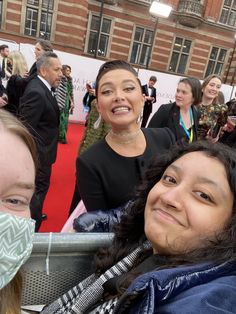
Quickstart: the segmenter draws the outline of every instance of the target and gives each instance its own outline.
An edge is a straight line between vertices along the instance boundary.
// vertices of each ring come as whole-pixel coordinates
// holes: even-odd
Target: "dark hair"
[[[64,71],[68,68],[69,68],[71,72],[71,66],[65,64],[63,65],[62,66],[62,71]]]
[[[99,83],[102,77],[107,73],[114,70],[121,69],[126,70],[130,72],[136,77],[141,89],[141,84],[139,79],[138,78],[138,74],[134,68],[127,62],[122,60],[114,60],[112,61],[108,61],[101,65],[97,75],[95,84],[96,86],[96,95],[98,95],[98,89]]]
[[[150,81],[156,82],[157,81],[157,77],[156,76],[152,76],[149,78],[149,82]]]
[[[97,272],[103,271],[111,266],[128,254],[139,245],[143,243],[146,239],[144,231],[144,212],[145,206],[149,192],[153,187],[161,178],[166,168],[176,160],[186,154],[193,152],[202,152],[209,157],[216,158],[224,165],[229,185],[234,198],[232,214],[230,221],[223,231],[219,232],[215,240],[204,239],[205,246],[200,248],[194,249],[189,252],[177,255],[166,256],[167,260],[166,266],[174,266],[182,264],[192,264],[210,261],[217,263],[236,259],[236,168],[236,153],[230,148],[223,144],[219,143],[212,144],[205,141],[200,141],[181,147],[175,147],[168,153],[161,156],[149,167],[144,180],[138,191],[135,202],[129,207],[127,212],[122,218],[120,224],[117,225],[114,240],[111,247],[100,252],[97,256]],[[151,255],[153,251],[149,251],[148,254]],[[144,259],[145,254],[140,258]]]
[[[62,64],[62,72],[64,76],[66,71],[68,68],[71,72],[71,67],[68,65],[64,64],[63,66]],[[70,80],[70,77],[66,78]]]
[[[0,46],[0,51],[1,51],[5,49],[10,47],[9,46],[5,44],[1,45]]]
[[[50,51],[52,52],[53,50],[52,43],[51,45],[50,41],[42,39],[38,39],[36,43],[40,44],[40,45],[45,52]]]
[[[47,51],[49,52],[45,52],[36,62],[37,70],[38,72],[39,70],[43,65],[45,67],[50,66],[50,59],[53,58],[58,58],[57,54],[53,53],[55,52]]]
[[[194,101],[192,105],[198,105],[201,101],[202,95],[202,91],[201,84],[199,80],[193,77],[186,77],[188,78],[184,78],[180,79],[179,83],[183,83],[187,84],[191,87],[192,95],[194,99]]]
[[[203,90],[209,83],[212,79],[216,78],[220,80],[222,84],[222,79],[219,75],[215,74],[212,74],[208,76],[203,80],[201,88],[202,88],[202,93],[203,95]],[[218,96],[216,96],[213,101],[212,103],[215,104],[219,103],[219,101]]]

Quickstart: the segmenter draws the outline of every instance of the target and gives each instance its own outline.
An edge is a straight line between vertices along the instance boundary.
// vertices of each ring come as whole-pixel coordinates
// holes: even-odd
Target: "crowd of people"
[[[83,101],[88,110],[87,125],[76,162],[76,182],[71,212],[79,201],[83,202],[87,212],[75,219],[74,227],[76,231],[97,231],[103,223],[104,231],[116,233],[111,247],[99,250],[96,256],[96,271],[51,304],[45,305],[42,314],[85,313],[95,314],[102,313],[235,313],[236,303],[236,282],[235,278],[236,262],[236,153],[234,149],[236,105],[235,99],[226,104],[220,97],[221,78],[214,74],[204,79],[203,83],[194,77],[182,78],[176,88],[175,101],[161,106],[149,120],[153,105],[156,101],[156,76],[151,76],[147,85],[142,85],[134,68],[127,62],[120,60],[106,61],[99,69],[94,86],[87,85],[87,91]],[[43,218],[43,203],[49,187],[52,165],[56,160],[58,142],[67,143],[66,136],[69,114],[74,107],[73,88],[70,65],[62,65],[49,42],[40,39],[35,46],[36,61],[29,71],[23,55],[19,52],[10,52],[6,45],[0,46],[0,75],[8,80],[6,87],[1,84],[0,105],[0,140],[1,148],[0,167],[0,314],[20,314],[22,280],[19,270],[31,254],[34,231],[39,231]]]
[[[24,55],[19,51],[10,51],[7,45],[0,46],[0,51],[2,59],[1,64],[1,78],[8,81],[5,87],[1,80],[0,102],[0,106],[14,115],[24,123],[36,140],[37,145],[39,162],[36,175],[35,191],[30,204],[31,216],[36,222],[35,230],[39,231],[42,220],[47,218],[43,211],[43,205],[50,183],[51,171],[52,165],[56,159],[58,142],[63,143],[67,143],[66,135],[68,126],[69,113],[74,107],[72,78],[70,77],[71,69],[69,65],[62,65],[57,55],[53,52],[53,48],[50,42],[45,40],[37,40],[34,51],[36,60],[28,71]]]

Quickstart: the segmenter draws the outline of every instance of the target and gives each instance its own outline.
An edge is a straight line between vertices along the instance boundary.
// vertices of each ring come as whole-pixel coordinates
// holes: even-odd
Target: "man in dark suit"
[[[56,159],[59,128],[59,109],[52,90],[59,85],[62,74],[61,70],[62,68],[60,61],[55,53],[51,52],[45,52],[36,62],[38,75],[29,82],[20,101],[20,106],[19,110],[20,116],[29,130],[34,136],[38,146],[39,164],[37,171],[35,186],[35,192],[32,198],[30,206],[32,218],[36,220],[36,231],[38,231],[42,221],[42,213],[43,203],[47,193],[50,184],[51,168]]]
[[[7,58],[9,54],[9,49],[8,45],[2,44],[4,45],[0,45],[0,76],[1,78],[5,78],[6,74],[5,71],[7,67]]]
[[[157,80],[156,76],[151,76],[148,84],[142,86],[142,92],[145,97],[145,102],[143,112],[143,116],[141,126],[142,127],[144,128],[146,125],[150,115],[152,112],[152,104],[156,102],[156,89],[154,86]]]

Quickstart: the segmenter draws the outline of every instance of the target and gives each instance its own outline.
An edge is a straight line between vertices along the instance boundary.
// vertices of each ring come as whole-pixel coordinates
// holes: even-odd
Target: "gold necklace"
[[[111,140],[113,140],[118,143],[121,144],[126,144],[134,142],[140,133],[141,131],[141,129],[139,129],[135,132],[131,133],[117,133],[111,130],[110,130],[108,134]]]

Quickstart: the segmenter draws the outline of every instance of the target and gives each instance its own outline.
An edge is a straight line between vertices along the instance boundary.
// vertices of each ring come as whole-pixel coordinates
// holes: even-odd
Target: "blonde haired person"
[[[33,78],[37,77],[37,69],[36,62],[45,52],[52,52],[53,50],[51,43],[47,40],[39,39],[36,43],[34,51],[36,61],[33,64],[28,73],[27,71],[19,74],[14,75],[13,77],[11,76],[10,80],[8,82],[7,88],[8,100],[8,105],[4,108],[16,115],[18,115],[19,100],[23,95],[24,92],[27,85]]]
[[[29,203],[33,194],[37,160],[36,147],[33,138],[25,127],[12,115],[3,109],[0,109],[0,143],[1,147],[0,162],[0,314],[20,314],[22,280],[19,269],[25,262],[31,253],[35,223],[30,217]],[[17,155],[17,163],[15,157]]]
[[[28,72],[28,68],[25,57],[24,56],[20,51],[11,51],[8,57],[9,62],[12,64],[12,75],[19,75],[23,76]]]
[[[12,68],[11,76],[8,81],[6,89],[8,98],[8,103],[5,107],[5,109],[12,113],[16,115],[18,114],[19,100],[20,98],[23,94],[22,82],[22,78],[26,78],[28,74],[28,70],[26,60],[23,54],[19,51],[12,51],[9,55],[8,59],[11,64]]]

